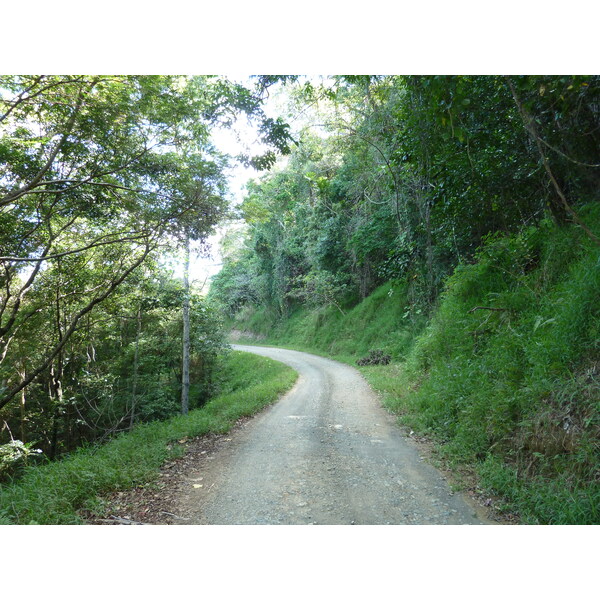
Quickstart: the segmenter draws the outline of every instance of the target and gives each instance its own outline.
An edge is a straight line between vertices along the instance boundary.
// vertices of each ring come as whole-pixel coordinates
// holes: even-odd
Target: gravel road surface
[[[442,475],[419,455],[417,448],[394,424],[394,418],[382,408],[376,396],[356,369],[329,359],[285,349],[234,345],[234,349],[262,355],[288,364],[300,374],[295,387],[277,403],[232,434],[204,464],[198,484],[183,499],[178,513],[187,515],[186,524],[482,524],[487,522],[463,496],[452,492]]]

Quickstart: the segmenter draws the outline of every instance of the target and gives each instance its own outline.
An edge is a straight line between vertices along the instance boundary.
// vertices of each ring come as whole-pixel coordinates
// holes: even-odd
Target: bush
[[[412,426],[431,431],[444,443],[446,455],[483,466],[484,479],[498,493],[504,494],[532,523],[593,522],[597,515],[591,507],[598,494],[597,474],[600,463],[600,274],[600,252],[576,227],[560,228],[545,223],[539,228],[532,228],[512,237],[491,237],[478,254],[478,263],[458,267],[448,281],[439,309],[407,358],[409,381],[419,381],[419,388],[405,398],[404,406]],[[560,509],[567,498],[571,506]],[[493,478],[489,465],[496,465]]]
[[[38,456],[42,450],[32,448],[33,443],[24,443],[20,440],[12,440],[9,443],[0,445],[0,480],[4,479],[9,476],[15,474],[17,470],[22,469],[27,463],[29,458],[33,456]]]

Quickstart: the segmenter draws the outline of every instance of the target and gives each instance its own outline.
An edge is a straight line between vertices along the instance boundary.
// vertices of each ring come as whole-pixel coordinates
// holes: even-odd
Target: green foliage
[[[408,380],[419,383],[417,391],[403,398],[411,426],[431,431],[446,443],[445,451],[450,455],[469,462],[490,459],[512,471],[514,477],[494,479],[488,467],[483,470],[485,481],[494,481],[493,490],[513,499],[513,505],[536,522],[593,522],[597,517],[589,508],[598,494],[596,479],[600,462],[599,382],[598,375],[600,311],[598,305],[600,278],[598,250],[575,229],[562,230],[546,225],[514,237],[491,239],[479,254],[478,263],[460,268],[449,280],[439,309],[407,359]],[[598,212],[596,206],[587,219],[598,229]],[[577,504],[561,513],[559,507],[568,498]],[[562,491],[555,502],[549,499],[562,486]]]
[[[600,139],[598,127],[599,76],[421,76],[401,77],[343,76],[327,91],[304,85],[297,95],[328,106],[319,116],[330,134],[323,140],[302,136],[287,165],[251,186],[243,213],[247,222],[247,252],[236,265],[236,272],[245,272],[243,300],[235,304],[226,298],[239,298],[231,271],[220,274],[214,301],[226,304],[235,329],[255,331],[271,341],[331,354],[353,362],[375,348],[407,361],[401,370],[396,365],[365,368],[389,408],[401,413],[405,423],[435,435],[451,458],[477,464],[492,460],[517,478],[506,477],[493,486],[537,522],[590,522],[598,519],[591,506],[597,500],[598,440],[598,405],[596,364],[599,358],[599,280],[597,243]],[[560,515],[560,505],[571,497],[578,504]],[[396,302],[384,295],[393,291],[401,298]],[[561,487],[559,502],[549,499]]]
[[[0,523],[23,524],[74,524],[83,523],[78,511],[94,505],[97,496],[119,489],[124,489],[150,483],[157,477],[159,467],[168,459],[181,454],[183,445],[174,442],[183,438],[201,435],[211,432],[226,433],[239,418],[253,414],[273,402],[294,383],[297,375],[292,369],[280,363],[258,356],[235,352],[225,360],[220,378],[221,394],[210,401],[203,408],[192,411],[186,416],[177,416],[165,421],[148,423],[137,426],[132,432],[122,434],[104,445],[80,449],[62,460],[46,465],[26,468],[23,476],[18,482],[0,486]]]
[[[33,390],[43,376],[49,380],[50,410],[54,421],[69,408],[73,414],[79,406],[66,390],[64,377],[83,356],[74,351],[98,306],[107,301],[142,264],[149,264],[160,244],[185,234],[198,241],[206,237],[225,211],[223,158],[210,150],[208,120],[197,118],[203,110],[216,111],[214,96],[198,90],[208,80],[166,76],[1,76],[0,135],[6,160],[0,168],[0,227],[1,269],[0,330],[0,411],[12,403],[21,390]],[[53,423],[47,432],[53,456],[58,446]]]
[[[19,440],[12,440],[6,444],[0,445],[0,479],[4,478],[7,473],[11,474],[28,462],[28,460],[31,456],[35,456],[41,452],[41,450],[32,448],[33,444],[30,443],[26,444]]]
[[[596,126],[600,81],[598,77],[545,77],[449,76],[405,77],[337,76],[334,88],[318,91],[311,85],[295,90],[298,97],[327,106],[319,116],[330,134],[325,140],[303,133],[287,165],[250,184],[241,212],[248,225],[247,253],[238,259],[234,270],[226,268],[217,276],[214,296],[232,314],[248,305],[267,307],[284,318],[305,302],[346,310],[388,280],[410,281],[410,303],[428,314],[434,309],[444,281],[458,264],[472,262],[481,243],[491,235],[517,232],[523,227],[536,225],[549,215],[553,222],[564,223],[566,214],[557,185],[576,214],[582,198],[597,199],[600,141]],[[548,176],[522,110],[523,105],[534,120],[554,182]]]
[[[501,494],[505,499],[505,510],[518,512],[524,524],[589,525],[597,525],[600,521],[600,486],[597,481],[586,482],[582,485],[574,485],[573,478],[567,473],[561,473],[551,479],[545,476],[536,476],[524,479],[514,467],[508,466],[490,454],[479,469],[482,483],[493,493]]]
[[[284,321],[276,321],[263,310],[232,323],[234,328],[259,332],[268,337],[263,342],[284,345],[333,356],[353,364],[374,349],[382,349],[398,360],[387,366],[373,366],[360,368],[386,405],[406,426],[434,437],[448,461],[471,464],[479,474],[481,487],[504,498],[506,509],[518,513],[525,523],[557,524],[598,523],[600,448],[600,253],[591,240],[577,226],[561,227],[548,220],[510,236],[489,235],[473,263],[459,265],[447,282],[438,307],[429,321],[409,311],[409,285],[397,283],[383,285],[344,316],[332,308],[309,311],[303,308]],[[581,216],[593,231],[600,232],[600,212],[596,204],[581,208]]]
[[[40,375],[36,383],[26,389],[24,410],[17,404],[5,408],[3,417],[17,437],[34,442],[36,448],[51,458],[73,450],[80,445],[106,438],[138,422],[170,417],[178,412],[181,392],[182,282],[147,265],[128,281],[79,328],[64,347],[60,355],[60,396],[48,393],[57,377],[56,372]],[[191,332],[190,407],[199,407],[215,393],[214,374],[218,356],[223,351],[224,339],[220,315],[194,291],[191,296],[190,319]],[[32,353],[34,339],[39,345],[39,353],[52,342],[53,330],[43,332],[45,318],[52,322],[53,313],[51,309],[48,315],[41,311],[31,325],[42,330],[22,347]],[[82,266],[79,281],[95,277]],[[63,310],[73,310],[73,304],[65,302]],[[0,373],[12,374],[6,363]]]
[[[238,156],[245,164],[272,171],[250,183],[239,213],[246,223],[245,234],[212,284],[209,302],[193,301],[194,328],[192,400],[198,406],[215,391],[214,365],[219,351],[219,311],[238,326],[354,361],[376,348],[407,364],[364,368],[384,392],[384,401],[414,427],[434,432],[450,457],[479,463],[494,488],[513,498],[532,522],[559,522],[559,502],[552,504],[543,490],[562,487],[577,503],[567,520],[595,519],[588,505],[596,500],[597,459],[598,263],[597,248],[591,241],[598,230],[600,76],[338,76],[323,86],[299,84],[296,76],[259,76],[254,91],[220,77],[136,76],[3,76],[0,82],[0,248],[0,407],[11,428],[54,456],[83,442],[111,435],[134,421],[168,417],[175,408],[180,368],[178,356],[180,290],[151,267],[161,243],[205,238],[225,211],[223,169],[226,163],[208,144],[209,127],[234,123],[242,113],[258,123],[260,139],[270,147],[261,156]],[[319,107],[318,119],[328,135],[321,137],[304,132],[295,141],[285,121],[265,115],[260,101],[275,83],[293,85],[295,101]],[[277,154],[290,154],[286,165],[275,165]]]
[[[288,153],[291,140],[286,122],[266,116],[262,108],[263,82],[253,90],[218,76],[37,76],[1,75],[0,80],[0,409],[5,426],[0,433],[0,443],[7,440],[11,427],[27,447],[32,443],[50,458],[132,426],[137,421],[172,416],[180,390],[181,286],[158,269],[157,262],[164,251],[192,239],[205,250],[205,240],[227,210],[224,170],[229,160],[216,151],[210,140],[211,128],[229,126],[242,116],[257,125],[267,154],[251,159],[271,165],[277,154]],[[196,295],[192,298],[191,405],[200,406],[214,391],[212,372],[222,344],[219,315]]]
[[[380,287],[362,302],[345,313],[332,306],[309,310],[302,308],[295,311],[289,318],[282,320],[265,310],[258,310],[253,313],[241,314],[239,319],[230,321],[230,327],[260,334],[279,344],[321,352],[338,357],[344,357],[354,363],[356,359],[365,355],[375,347],[397,358],[403,357],[410,347],[414,338],[424,325],[423,315],[412,314],[407,304],[406,285],[399,282],[391,282]]]
[[[227,261],[220,272],[212,281],[210,291],[210,296],[213,302],[217,302],[227,316],[232,317],[246,305],[259,301],[256,283],[256,273],[253,268],[251,256],[245,256],[240,259]]]

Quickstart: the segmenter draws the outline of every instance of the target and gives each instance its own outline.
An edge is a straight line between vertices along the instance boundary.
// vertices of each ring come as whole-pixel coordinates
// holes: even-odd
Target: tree
[[[186,235],[184,250],[183,297],[182,318],[183,324],[182,347],[182,378],[181,411],[183,415],[188,414],[189,406],[189,392],[190,382],[189,378],[190,358],[190,292],[189,275],[190,253],[190,246],[189,237]]]
[[[228,125],[240,112],[258,121],[263,133],[278,151],[286,151],[287,135],[282,123],[269,120],[262,111],[260,94],[218,77],[139,76],[4,76],[0,77],[0,405],[0,410],[49,369],[54,373],[56,395],[60,395],[60,368],[64,351],[90,314],[111,298],[128,279],[159,250],[184,234],[192,240],[203,240],[226,211],[222,170],[225,161],[209,144],[210,127]],[[45,319],[54,319],[56,334],[40,352],[30,353],[31,362],[24,371],[15,369],[27,347],[26,336],[32,323],[42,324]],[[87,279],[78,276],[85,271]]]

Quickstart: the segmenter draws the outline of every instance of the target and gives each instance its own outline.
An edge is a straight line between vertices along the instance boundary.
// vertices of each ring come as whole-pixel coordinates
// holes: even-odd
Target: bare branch
[[[82,252],[95,247],[130,241],[138,241],[151,235],[150,232],[143,232],[133,236],[119,238],[117,239],[103,241],[99,241],[109,236],[103,236],[85,246],[78,248],[51,255],[45,255],[35,258],[9,257],[0,257],[0,261],[13,262],[41,262],[58,258],[73,254]],[[112,236],[116,234],[108,234]]]
[[[550,149],[569,161],[580,166],[592,168],[600,168],[600,163],[594,164],[584,163],[576,160],[564,153],[560,150],[551,145],[540,136],[538,140]]]
[[[488,307],[480,306],[476,306],[468,311],[467,314],[473,313],[474,311],[479,310],[500,311],[507,311],[510,309],[504,308]]]

